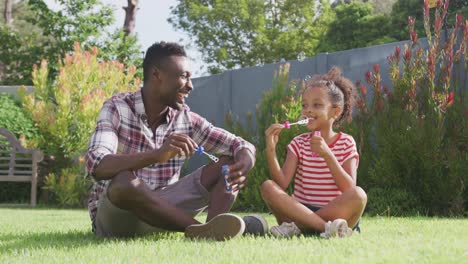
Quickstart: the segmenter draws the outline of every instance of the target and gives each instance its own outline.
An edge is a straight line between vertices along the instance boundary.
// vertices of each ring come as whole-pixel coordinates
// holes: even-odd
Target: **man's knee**
[[[116,206],[124,209],[126,205],[130,199],[136,199],[141,191],[142,184],[144,184],[140,179],[136,178],[132,172],[128,171],[124,171],[117,174],[111,181],[107,189],[107,195],[109,200]]]

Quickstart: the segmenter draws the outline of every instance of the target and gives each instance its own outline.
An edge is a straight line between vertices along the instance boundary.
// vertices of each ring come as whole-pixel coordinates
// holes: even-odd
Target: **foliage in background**
[[[69,52],[73,51],[73,42],[79,42],[87,49],[95,46],[101,49],[100,58],[106,59],[119,60],[127,66],[135,65],[139,66],[141,62],[141,56],[135,36],[123,37],[119,30],[113,33],[107,33],[106,29],[114,22],[113,12],[109,6],[103,4],[98,0],[82,0],[76,1],[58,0],[61,9],[57,11],[50,9],[43,0],[28,0],[26,4],[21,5],[24,12],[24,16],[16,15],[14,19],[28,25],[28,27],[15,27],[10,28],[0,25],[0,67],[3,74],[0,78],[0,84],[32,84],[31,71],[34,64],[39,64],[42,58],[48,60],[50,64],[50,79],[54,78],[58,72],[58,62],[60,57]]]
[[[314,55],[317,46],[332,19],[332,13],[329,0],[311,1],[247,1],[237,0],[231,1],[179,0],[177,6],[172,8],[172,16],[168,21],[176,28],[187,32],[193,42],[201,53],[205,62],[209,64],[209,72],[218,73],[227,69],[252,66],[275,62],[285,59],[292,59],[309,57]]]
[[[26,142],[33,141],[38,137],[38,131],[34,124],[29,115],[24,112],[20,102],[8,94],[2,93],[0,96],[0,128],[4,128],[8,130],[14,134],[18,138],[25,138]],[[31,144],[24,147],[32,146]]]
[[[44,188],[50,191],[54,194],[55,201],[61,206],[66,207],[86,207],[87,203],[88,191],[92,184],[92,181],[88,178],[84,177],[85,173],[85,167],[84,162],[82,159],[68,168],[64,168],[60,173],[51,173],[46,177]]]
[[[249,210],[266,210],[265,205],[261,197],[259,190],[261,185],[265,180],[270,179],[266,158],[264,134],[267,128],[274,123],[283,123],[286,121],[297,121],[300,117],[302,108],[300,94],[297,93],[302,90],[303,83],[296,80],[288,82],[290,64],[283,64],[274,75],[273,86],[270,90],[265,92],[260,103],[257,105],[256,118],[256,130],[250,123],[244,128],[232,115],[228,115],[226,119],[226,128],[236,134],[253,143],[256,147],[257,151],[255,167],[249,173],[249,180],[248,184],[242,192],[240,192],[238,199],[234,206],[238,209]],[[286,147],[294,137],[307,130],[299,126],[293,126],[289,129],[286,129],[281,132],[277,146],[277,151],[278,161],[282,164],[285,159],[287,151]],[[246,118],[251,121],[251,116],[249,113]]]
[[[423,8],[424,4],[424,0],[398,0],[394,5],[390,14],[389,18],[391,21],[391,27],[388,32],[391,37],[400,40],[407,40],[408,38],[407,25],[409,15],[415,20],[415,31],[419,36],[423,36],[425,32]],[[443,29],[452,25],[455,21],[456,14],[461,14],[465,17],[468,17],[468,0],[451,0],[447,13],[446,20],[442,20]],[[434,21],[434,12],[431,16],[431,20]]]
[[[410,17],[409,22],[411,41],[402,50],[400,46],[387,58],[390,66],[389,74],[392,85],[391,91],[386,87],[382,87],[380,69],[379,65],[375,65],[373,71],[366,72],[366,80],[370,87],[362,84],[359,94],[357,112],[351,127],[358,135],[358,146],[362,157],[359,169],[360,183],[368,190],[369,206],[373,213],[380,213],[390,210],[396,215],[411,212],[417,212],[430,215],[463,215],[467,207],[466,202],[468,197],[465,185],[468,181],[467,146],[468,108],[466,102],[466,75],[468,67],[467,45],[468,31],[468,22],[459,14],[446,43],[441,42],[442,22],[448,11],[447,5],[439,4],[439,8],[435,9],[435,20],[431,31],[428,5],[425,1],[424,23],[429,45],[424,51],[419,42],[414,19]]]
[[[328,32],[320,42],[318,52],[329,52],[345,50],[362,47],[364,47],[397,41],[397,39],[388,36],[387,33],[391,28],[390,20],[387,16],[380,14],[374,16],[372,7],[369,3],[355,2],[339,4],[334,10],[335,14],[336,14],[335,19],[330,25]]]
[[[75,43],[73,54],[66,54],[64,59],[59,64],[59,73],[56,79],[52,81],[49,80],[49,65],[44,59],[39,67],[34,67],[33,74],[34,92],[27,95],[24,89],[20,94],[24,109],[30,113],[35,124],[42,136],[37,146],[51,159],[47,171],[54,174],[60,184],[65,188],[70,185],[82,186],[81,178],[60,180],[60,178],[69,175],[61,169],[71,167],[74,159],[82,154],[86,149],[90,136],[94,129],[97,116],[105,100],[117,93],[137,90],[140,85],[140,79],[135,78],[136,69],[134,66],[127,68],[121,63],[116,61],[99,61],[98,56],[98,50],[95,46],[89,51],[83,51],[79,43]],[[79,182],[70,183],[74,180]]]

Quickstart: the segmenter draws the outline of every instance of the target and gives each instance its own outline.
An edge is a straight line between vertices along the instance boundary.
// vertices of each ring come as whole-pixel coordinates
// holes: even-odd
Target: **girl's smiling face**
[[[302,96],[302,116],[309,118],[309,122],[307,126],[310,131],[318,130],[331,129],[332,125],[336,118],[340,115],[341,111],[341,107],[332,105],[328,92],[329,87],[325,86],[313,86],[307,88],[304,92]]]

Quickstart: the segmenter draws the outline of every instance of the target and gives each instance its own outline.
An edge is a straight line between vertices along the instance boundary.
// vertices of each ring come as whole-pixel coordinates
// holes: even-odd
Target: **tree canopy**
[[[57,0],[61,8],[57,11],[50,9],[43,0],[30,0],[20,2],[23,15],[15,15],[14,23],[27,26],[20,27],[14,26],[10,28],[0,24],[0,36],[2,40],[0,44],[0,62],[3,66],[3,76],[0,76],[0,83],[7,84],[31,84],[31,72],[34,64],[39,64],[42,59],[48,59],[53,77],[56,72],[58,63],[65,53],[72,52],[75,42],[80,42],[83,48],[88,49],[92,46],[97,46],[102,53],[98,55],[102,58],[119,60],[127,65],[139,64],[141,60],[139,47],[135,35],[125,36],[122,29],[109,33],[108,28],[114,21],[113,10],[108,6],[103,4],[98,0]]]
[[[198,48],[211,73],[217,73],[225,70],[258,65],[297,58],[313,56],[320,52],[330,52],[410,39],[407,28],[409,15],[416,19],[416,29],[420,37],[425,36],[423,21],[423,0],[392,0],[388,1],[376,0],[337,0],[331,4],[329,0],[281,0],[234,0],[230,1],[214,0],[178,0],[177,5],[171,8],[171,16],[168,20],[175,28],[186,32],[190,36],[190,43]],[[451,0],[447,24],[452,24],[455,18],[455,13],[462,13],[466,18],[468,11],[467,0]]]
[[[239,0],[228,1],[216,0],[179,0],[178,5],[172,8],[172,15],[168,20],[175,28],[185,31],[191,36],[191,40],[200,50],[204,59],[209,65],[209,71],[214,74],[223,70],[275,62],[284,59],[295,59],[299,56],[313,56],[319,43],[333,17],[329,1],[285,0],[287,1]]]

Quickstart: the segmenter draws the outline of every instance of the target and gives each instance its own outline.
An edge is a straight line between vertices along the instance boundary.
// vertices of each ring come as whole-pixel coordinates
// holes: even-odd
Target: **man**
[[[259,216],[240,217],[228,213],[239,190],[245,186],[247,173],[255,164],[255,149],[252,144],[220,128],[215,127],[197,114],[190,111],[184,101],[193,89],[190,70],[184,48],[175,43],[154,43],[148,50],[143,63],[144,75],[144,85],[138,92],[118,94],[105,102],[98,117],[96,129],[90,140],[86,163],[88,174],[96,180],[91,193],[88,205],[94,231],[98,236],[107,237],[133,236],[163,231],[179,231],[191,238],[209,238],[219,240],[229,239],[243,233],[247,223],[248,232],[264,233],[267,229],[266,222]],[[219,162],[207,164],[179,180],[182,165],[194,152],[198,146],[202,146],[206,151],[221,155]],[[225,191],[225,183],[221,171],[221,165],[229,165],[229,184],[233,189],[231,193]],[[203,224],[194,219],[194,216],[208,208],[207,222]]]

